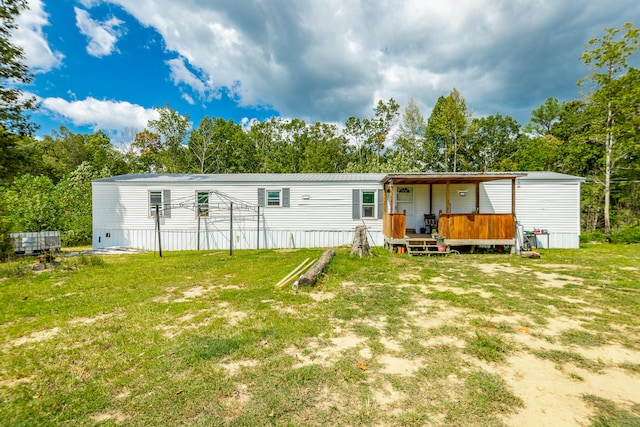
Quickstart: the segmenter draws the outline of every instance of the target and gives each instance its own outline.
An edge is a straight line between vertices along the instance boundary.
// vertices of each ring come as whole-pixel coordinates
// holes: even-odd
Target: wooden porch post
[[[446,182],[446,210],[445,208],[446,214],[450,214],[451,213],[450,204],[450,182],[448,179]]]

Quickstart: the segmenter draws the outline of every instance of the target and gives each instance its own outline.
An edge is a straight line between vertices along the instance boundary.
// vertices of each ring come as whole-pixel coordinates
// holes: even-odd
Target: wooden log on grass
[[[521,257],[525,258],[538,259],[541,257],[540,253],[539,253],[535,251],[521,251]]]
[[[313,286],[323,272],[325,268],[331,260],[335,254],[335,250],[331,249],[326,251],[325,251],[318,261],[303,275],[299,279],[297,282],[300,286],[301,285]]]

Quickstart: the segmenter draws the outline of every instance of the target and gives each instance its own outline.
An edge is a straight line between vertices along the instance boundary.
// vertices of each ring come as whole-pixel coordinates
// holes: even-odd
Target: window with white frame
[[[283,205],[281,203],[281,190],[267,190],[267,206],[275,207]]]
[[[375,209],[376,209],[375,196],[376,191],[367,191],[363,190],[361,193],[361,218],[375,218],[376,214]]]
[[[156,216],[157,211],[161,217],[163,214],[162,191],[157,191],[149,191],[149,216],[154,217]]]
[[[196,195],[197,201],[197,216],[202,217],[209,216],[209,192],[207,191],[201,192],[203,191],[198,191]]]

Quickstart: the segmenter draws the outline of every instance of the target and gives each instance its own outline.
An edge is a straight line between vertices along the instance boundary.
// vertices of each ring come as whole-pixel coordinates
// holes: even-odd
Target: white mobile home
[[[578,247],[580,224],[580,188],[581,178],[545,172],[535,173],[441,174],[235,174],[201,175],[180,174],[124,175],[93,181],[93,247],[126,246],[152,250],[161,246],[167,250],[207,249],[226,249],[232,246],[239,249],[274,248],[329,247],[351,244],[355,226],[366,224],[372,245],[383,245],[389,236],[386,226],[390,217],[397,216],[404,220],[400,234],[424,232],[425,215],[434,216],[441,228],[445,228],[460,215],[478,225],[486,217],[504,214],[521,223],[526,230],[536,228],[547,230],[542,247]],[[512,225],[511,233],[500,240],[487,239],[474,241],[479,244],[515,244]],[[468,239],[451,239],[452,244],[469,244]]]
[[[227,174],[209,175],[170,174],[166,175],[124,175],[93,181],[93,247],[128,246],[151,250],[158,247],[158,235],[163,249],[170,250],[205,249],[223,249],[231,247],[242,249],[273,248],[333,247],[352,242],[354,226],[367,224],[373,244],[381,246],[382,202],[381,181],[385,174]]]

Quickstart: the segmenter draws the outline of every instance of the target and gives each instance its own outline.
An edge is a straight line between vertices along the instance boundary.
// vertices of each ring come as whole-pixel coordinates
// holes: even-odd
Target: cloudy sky
[[[343,124],[349,116],[370,117],[376,101],[394,98],[403,108],[412,97],[427,118],[437,98],[457,88],[476,117],[499,113],[515,117],[522,125],[528,121],[531,110],[540,106],[548,96],[567,101],[581,96],[576,81],[590,71],[578,60],[588,39],[602,36],[604,29],[630,22],[640,26],[640,2],[636,0],[360,0],[29,0],[30,10],[20,15],[13,42],[24,48],[28,65],[35,76],[33,84],[22,89],[40,98],[42,108],[31,117],[41,125],[40,136],[63,125],[78,132],[140,130],[155,116],[154,107],[168,104],[197,123],[205,115],[240,121],[253,118],[262,120],[272,115]]]

